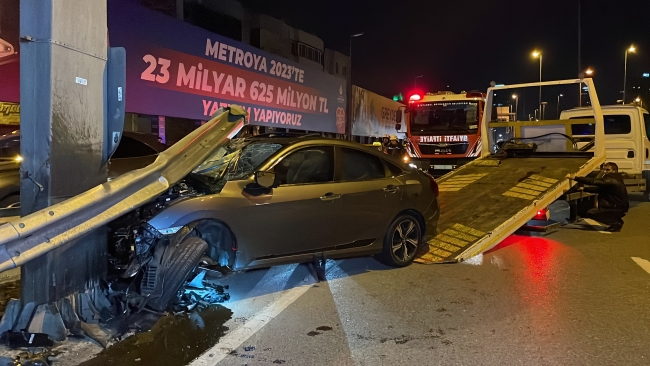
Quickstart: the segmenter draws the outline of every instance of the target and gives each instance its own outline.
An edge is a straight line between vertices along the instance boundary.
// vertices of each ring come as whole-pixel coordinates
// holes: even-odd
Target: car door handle
[[[394,193],[398,191],[399,189],[400,188],[394,185],[388,185],[387,187],[383,188],[383,190],[389,193]]]
[[[319,198],[323,201],[330,201],[335,200],[341,198],[341,195],[339,194],[335,194],[331,192],[329,192]]]

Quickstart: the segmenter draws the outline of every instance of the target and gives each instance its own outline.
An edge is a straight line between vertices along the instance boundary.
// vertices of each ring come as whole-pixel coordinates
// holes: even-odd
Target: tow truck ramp
[[[535,216],[537,210],[545,208],[564,194],[570,187],[569,174],[585,175],[597,169],[605,160],[602,115],[591,79],[536,83],[490,88],[486,105],[492,105],[493,90],[521,87],[578,83],[582,82],[588,85],[596,118],[588,120],[521,122],[491,122],[489,110],[485,112],[482,127],[483,156],[438,179],[440,194],[438,198],[441,212],[435,236],[426,238],[428,246],[421,249],[414,262],[426,264],[457,262],[468,259],[492,248]],[[488,128],[511,126],[515,139],[526,135],[525,128],[555,128],[571,136],[571,125],[596,122],[595,149],[588,152],[575,149],[568,143],[565,151],[549,152],[537,152],[527,157],[505,157],[489,150],[496,143],[488,138]]]

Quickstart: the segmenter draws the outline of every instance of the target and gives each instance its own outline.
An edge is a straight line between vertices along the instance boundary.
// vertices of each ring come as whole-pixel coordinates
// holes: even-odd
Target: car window
[[[119,144],[115,152],[112,156],[111,159],[125,158],[140,157],[154,155],[158,153],[155,150],[142,142],[127,136],[123,135]]]
[[[385,161],[386,166],[388,167],[391,174],[391,176],[396,176],[400,175],[405,172],[404,171],[403,169],[391,163]]]
[[[629,134],[631,131],[631,119],[629,115],[604,115],[604,132],[606,135],[621,134]],[[595,124],[582,124],[580,125],[572,125],[572,133],[574,136],[585,135],[595,135]],[[588,116],[582,116],[578,117],[572,117],[569,119],[591,119],[594,117]]]
[[[368,153],[354,149],[346,148],[340,148],[340,170],[341,180],[346,181],[355,181],[373,179],[380,179],[386,177],[386,172],[382,160],[378,157]]]
[[[650,139],[650,114],[646,113],[643,114],[646,134],[646,137],[649,141]]]
[[[300,184],[329,182],[333,181],[334,163],[334,148],[330,146],[322,146],[318,147],[309,147],[293,152],[281,159],[279,163],[275,165],[274,169],[277,184]]]
[[[9,158],[13,159],[17,157],[20,153],[20,137],[5,139],[0,142],[0,158]]]

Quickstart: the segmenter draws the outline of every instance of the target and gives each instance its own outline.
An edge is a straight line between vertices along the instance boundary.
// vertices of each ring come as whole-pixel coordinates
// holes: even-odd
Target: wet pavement
[[[103,351],[94,358],[81,364],[85,366],[91,366],[118,365],[122,366],[135,365],[157,365],[180,366],[187,364],[217,342],[227,329],[223,324],[231,317],[232,313],[229,309],[219,305],[214,305],[203,310],[181,315],[165,315],[159,318],[149,331],[133,335]]]
[[[650,242],[645,231],[650,213],[650,203],[636,202],[625,220],[626,224],[620,233],[601,233],[594,230],[563,229],[544,237],[512,236],[488,253],[474,260],[474,264],[416,265],[401,269],[390,269],[369,258],[328,261],[327,282],[308,282],[311,287],[258,331],[234,348],[218,365],[389,365],[408,364],[447,365],[452,364],[475,365],[648,365],[650,360],[650,276],[631,257],[650,259]],[[254,314],[277,302],[307,274],[307,267],[293,265],[242,274],[238,279],[244,288],[233,308],[233,319],[226,324],[234,332]]]
[[[648,365],[650,360],[650,274],[642,267],[650,258],[650,241],[646,232],[650,203],[634,202],[621,233],[602,233],[594,230],[562,229],[543,237],[514,235],[486,254],[461,264],[414,265],[400,269],[389,268],[368,257],[327,262],[326,282],[316,282],[314,270],[306,265],[289,265],[231,275],[221,280],[221,285],[229,285],[230,301],[201,316],[202,321],[186,316],[162,318],[151,331],[128,338],[82,365],[276,365],[447,365],[451,364],[474,365]],[[54,365],[77,365],[71,351]],[[86,354],[76,360],[87,359]]]

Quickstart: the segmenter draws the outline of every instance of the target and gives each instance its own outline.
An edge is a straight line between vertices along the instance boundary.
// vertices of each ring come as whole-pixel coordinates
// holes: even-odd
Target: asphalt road
[[[193,363],[197,365],[401,365],[650,365],[650,272],[650,239],[647,234],[650,203],[635,202],[620,233],[602,233],[594,230],[562,229],[544,237],[512,236],[491,251],[472,260],[472,264],[414,265],[401,269],[390,269],[369,258],[328,261],[327,282],[315,283],[306,265],[283,266],[240,274],[228,278],[232,299],[226,306],[233,310],[233,318],[225,325],[231,328],[218,344]]]
[[[289,265],[231,275],[219,282],[229,286],[230,301],[225,303],[228,329],[222,337],[222,321],[204,327],[197,336],[202,337],[214,327],[220,332],[211,338],[218,342],[190,364],[194,365],[442,365],[650,365],[650,239],[647,234],[650,203],[634,202],[621,233],[602,233],[593,228],[560,230],[543,237],[513,235],[489,252],[464,263],[456,264],[413,265],[400,269],[389,268],[368,257],[328,262],[325,282],[316,282],[314,272],[307,265]],[[98,345],[82,340],[72,340],[63,346],[56,365],[78,365],[102,349]],[[159,351],[162,355],[193,347],[207,348],[206,342],[194,342],[180,329],[171,326]],[[141,357],[127,353],[115,365],[142,365]],[[17,271],[4,273],[0,283],[13,283],[18,277]],[[155,346],[156,335],[143,334],[143,347]],[[164,365],[181,365],[170,356]],[[0,356],[14,356],[9,352],[0,350]],[[169,335],[175,332],[181,335],[173,340]],[[198,348],[192,354],[201,354]]]

